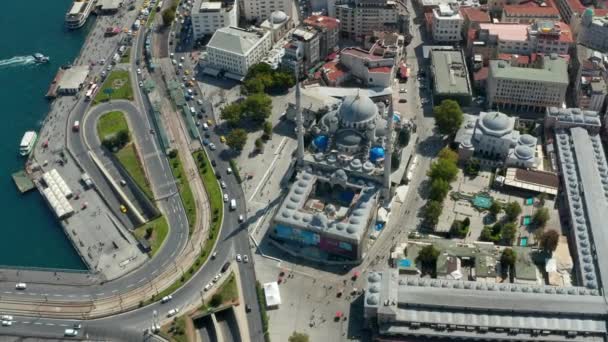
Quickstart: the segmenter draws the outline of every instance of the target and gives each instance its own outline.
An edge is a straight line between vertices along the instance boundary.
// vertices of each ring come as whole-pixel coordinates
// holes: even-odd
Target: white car
[[[74,337],[78,335],[78,331],[74,329],[65,329],[64,334],[64,336],[70,337]]]
[[[243,215],[239,215],[238,220],[239,224],[240,223],[244,222],[244,217]]]
[[[215,144],[211,143],[210,142],[209,147],[212,151],[216,150],[216,148]]]
[[[198,99],[197,102],[198,105],[201,106],[203,105],[203,101],[200,99]]]
[[[177,315],[179,312],[179,308],[173,308],[175,309],[171,309],[167,314],[167,317],[171,317]]]
[[[220,274],[217,274],[213,279],[213,281],[212,279],[213,283],[215,283],[219,280],[220,276]]]
[[[143,87],[143,83],[141,80],[139,83],[139,87]]]
[[[12,326],[12,321],[2,320],[1,322],[2,326]]]
[[[229,167],[226,169],[227,173],[227,174],[231,174],[232,172],[232,171],[231,167]]]
[[[26,283],[17,283],[15,287],[18,290],[25,290],[27,287]]]
[[[217,255],[217,252],[213,252],[211,256],[212,259],[215,259]]]
[[[183,56],[181,56],[180,59],[181,62],[184,62],[185,61],[185,57]]]
[[[204,291],[208,291],[212,286],[212,284],[211,283],[207,284],[204,288]]]
[[[229,198],[228,194],[225,193],[223,196],[223,198],[224,202],[228,202]]]
[[[11,321],[13,320],[13,316],[9,315],[2,315],[1,318],[1,320],[6,321]]]
[[[237,262],[241,262],[242,260],[241,255],[239,254],[236,255],[236,260]]]
[[[173,58],[174,57],[174,53],[170,53],[170,58]]]
[[[141,70],[139,67],[137,70],[137,74],[140,75],[141,75]]]
[[[226,187],[227,187],[225,182],[223,181],[221,181],[220,184],[222,189],[226,189]]]
[[[248,255],[244,255],[243,258],[244,263],[248,263],[249,261]]]
[[[168,296],[164,296],[161,300],[161,303],[166,303],[172,300],[173,299],[172,295],[166,295]]]
[[[407,89],[405,88],[401,88],[400,91],[400,93],[407,93]]]

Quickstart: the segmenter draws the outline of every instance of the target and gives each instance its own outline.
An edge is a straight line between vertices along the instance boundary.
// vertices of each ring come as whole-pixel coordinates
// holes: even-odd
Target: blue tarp
[[[375,227],[376,231],[379,231],[383,229],[385,225],[385,223],[383,222],[381,223],[377,223]]]
[[[350,203],[352,200],[355,194],[353,191],[348,191],[342,191],[339,196],[340,200],[344,202]]]

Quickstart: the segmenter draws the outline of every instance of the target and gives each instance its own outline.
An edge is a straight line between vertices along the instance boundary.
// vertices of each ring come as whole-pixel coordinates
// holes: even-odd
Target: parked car
[[[236,256],[236,260],[237,262],[241,262],[242,260],[242,258],[240,254],[237,254]]]
[[[173,299],[172,295],[166,295],[168,296],[164,296],[161,300],[161,303],[166,303],[172,300]]]

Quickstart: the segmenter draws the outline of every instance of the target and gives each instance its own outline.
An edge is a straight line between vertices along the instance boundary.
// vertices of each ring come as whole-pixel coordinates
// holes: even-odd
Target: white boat
[[[65,20],[66,27],[69,29],[77,29],[83,26],[86,22],[86,21],[92,10],[94,1],[92,0],[75,0],[72,5],[69,11],[66,13]]]
[[[37,139],[37,133],[34,131],[26,131],[21,141],[19,151],[20,155],[25,156],[29,155],[35,144]]]
[[[44,56],[43,54],[39,53],[35,53],[32,55],[34,58],[36,63],[46,63],[50,60],[48,56]]]

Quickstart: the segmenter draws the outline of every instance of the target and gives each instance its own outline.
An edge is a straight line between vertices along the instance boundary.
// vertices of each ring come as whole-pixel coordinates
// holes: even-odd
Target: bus
[[[157,5],[156,10],[158,12],[160,12],[162,8],[163,2],[164,1],[160,0]]]
[[[95,92],[97,89],[97,84],[95,83],[93,83],[87,91],[85,95],[85,99],[88,101],[91,100],[91,99],[95,93]]]

